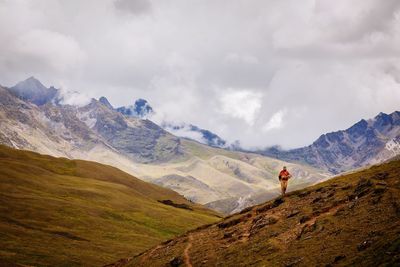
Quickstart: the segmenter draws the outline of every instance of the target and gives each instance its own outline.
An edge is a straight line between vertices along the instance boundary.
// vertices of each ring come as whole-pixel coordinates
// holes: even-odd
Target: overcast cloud
[[[46,85],[81,92],[92,97],[106,96],[114,106],[132,104],[138,97],[147,99],[157,113],[154,119],[157,123],[163,120],[191,123],[212,131],[229,141],[239,140],[245,147],[260,147],[277,144],[287,148],[307,145],[325,132],[346,128],[362,118],[370,118],[381,111],[389,113],[400,108],[400,0],[303,0],[216,1],[212,0],[151,1],[147,0],[46,0],[0,0],[0,83],[8,86],[33,75]]]

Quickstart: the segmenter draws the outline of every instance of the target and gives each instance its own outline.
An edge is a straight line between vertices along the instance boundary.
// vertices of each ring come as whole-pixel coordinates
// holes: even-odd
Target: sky
[[[173,0],[169,1],[133,0],[24,0],[0,0],[0,84],[10,86],[33,75],[47,86],[53,85],[66,91],[74,91],[92,97],[106,96],[114,106],[131,105],[137,97],[147,99],[156,112],[152,118],[155,122],[190,123],[212,131],[231,143],[238,139],[244,148],[261,148],[274,145],[290,148],[308,145],[324,133],[346,128],[363,118],[372,118],[380,112],[390,113],[400,108],[400,0],[302,0],[228,0]]]

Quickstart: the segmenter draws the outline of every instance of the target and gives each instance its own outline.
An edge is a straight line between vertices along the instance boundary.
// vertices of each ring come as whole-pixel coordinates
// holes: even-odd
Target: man
[[[288,182],[288,180],[292,177],[290,173],[287,170],[286,166],[284,166],[282,171],[280,171],[279,176],[279,180],[281,184],[281,188],[282,196],[284,196],[287,188]]]

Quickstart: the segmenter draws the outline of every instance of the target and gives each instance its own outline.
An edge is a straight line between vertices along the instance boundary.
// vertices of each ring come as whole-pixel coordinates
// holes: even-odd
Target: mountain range
[[[256,151],[261,154],[288,161],[305,163],[320,169],[324,169],[334,174],[369,165],[377,164],[397,155],[400,154],[400,112],[396,111],[390,114],[380,113],[375,118],[367,120],[363,119],[347,129],[321,135],[318,139],[309,146],[285,151],[275,147],[264,150]]]
[[[306,186],[329,178],[329,173],[303,164],[291,163],[251,153],[231,151],[209,146],[187,139],[183,139],[173,135],[149,120],[119,113],[104,97],[99,100],[93,99],[81,105],[71,105],[55,87],[46,88],[36,79],[32,77],[11,88],[0,88],[0,143],[14,148],[30,150],[54,156],[95,161],[114,166],[139,178],[174,190],[192,201],[206,205],[222,213],[231,213],[279,195],[277,175],[282,165],[287,165],[289,169],[297,178],[293,183],[292,189]]]
[[[30,150],[46,154],[74,159],[87,159],[114,166],[144,180],[172,189],[191,200],[205,205],[222,213],[227,214],[239,211],[244,208],[271,199],[279,194],[277,176],[278,171],[282,166],[287,165],[296,178],[291,187],[295,189],[325,180],[334,174],[382,162],[400,153],[400,113],[396,111],[391,114],[382,113],[372,119],[362,120],[346,130],[325,134],[309,146],[285,151],[276,147],[255,151],[246,151],[235,146],[229,150],[218,148],[227,144],[224,140],[211,132],[190,124],[182,124],[178,125],[165,123],[160,126],[147,119],[155,112],[146,100],[138,99],[132,106],[116,108],[103,96],[99,100],[89,99],[79,105],[72,105],[67,98],[69,95],[53,87],[46,87],[33,76],[9,88],[0,88],[0,143],[17,148]],[[204,144],[172,134],[187,130],[199,133]]]
[[[210,146],[248,152],[252,152],[286,161],[310,165],[316,168],[325,170],[333,174],[337,174],[346,171],[382,162],[396,155],[400,154],[400,112],[396,111],[390,114],[386,114],[382,112],[374,118],[366,120],[362,119],[346,130],[342,130],[321,135],[317,140],[310,145],[305,147],[288,150],[283,150],[276,146],[261,150],[244,150],[238,145],[228,145],[228,142],[216,134],[210,131],[188,123],[180,123],[162,122],[161,127],[177,136],[191,139]],[[142,118],[147,118],[154,114],[154,110],[145,99],[138,99],[133,106],[119,108],[116,110],[123,114],[130,115]]]

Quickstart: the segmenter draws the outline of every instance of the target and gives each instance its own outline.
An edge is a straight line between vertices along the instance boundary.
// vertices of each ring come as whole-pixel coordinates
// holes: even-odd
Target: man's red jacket
[[[290,176],[290,173],[286,170],[282,170],[279,174],[279,178],[282,179],[282,178],[284,179],[286,178],[287,180]]]

